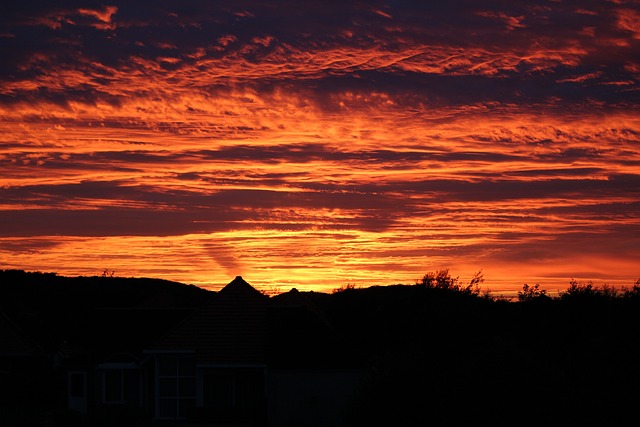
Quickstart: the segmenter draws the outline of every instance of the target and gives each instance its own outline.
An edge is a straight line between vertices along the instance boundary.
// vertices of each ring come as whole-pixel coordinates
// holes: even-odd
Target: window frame
[[[68,398],[73,399],[87,399],[87,373],[84,371],[70,371],[67,373],[68,379],[67,378],[68,388]],[[81,378],[82,393],[78,394],[74,393],[74,385],[78,384],[71,378]]]
[[[141,373],[137,364],[133,363],[105,363],[98,366],[100,371],[101,387],[101,400],[103,404],[109,405],[113,405],[133,403],[141,407],[143,399],[142,400],[143,381]],[[118,390],[119,399],[111,399],[107,391],[107,374],[118,374],[119,392]],[[137,378],[137,395],[135,399],[127,399],[127,392],[126,394],[127,382],[126,373],[134,373]]]
[[[156,419],[165,419],[182,420],[186,418],[185,411],[190,407],[195,408],[197,403],[197,380],[195,355],[190,352],[182,353],[164,353],[155,355],[155,385]],[[174,380],[175,384],[172,395],[161,391],[161,384],[162,380]],[[167,371],[166,367],[162,367],[163,360],[175,360],[175,370]],[[175,411],[171,411],[172,415],[166,415],[162,413],[163,409],[167,408],[168,401],[172,401],[175,406]],[[185,373],[184,364],[181,371],[181,361],[192,364],[192,365]],[[186,382],[190,382],[189,390],[185,390],[183,386]]]

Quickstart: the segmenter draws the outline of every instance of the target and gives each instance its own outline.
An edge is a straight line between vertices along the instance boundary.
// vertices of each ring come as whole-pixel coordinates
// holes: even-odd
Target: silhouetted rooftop
[[[4,313],[0,312],[0,356],[26,356],[38,354],[43,351],[23,333]]]
[[[153,349],[178,350],[195,350],[197,359],[203,362],[214,363],[261,363],[266,361],[267,319],[267,308],[268,298],[254,288],[238,275],[234,280],[227,285],[171,331],[155,345]]]

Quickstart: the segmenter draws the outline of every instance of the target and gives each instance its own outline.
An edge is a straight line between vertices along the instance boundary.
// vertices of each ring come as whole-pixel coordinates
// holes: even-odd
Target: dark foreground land
[[[623,293],[576,283],[558,299],[530,290],[514,302],[484,296],[470,288],[457,286],[447,275],[433,276],[416,284],[341,290],[331,294],[293,291],[273,297],[259,296],[239,277],[217,295],[192,286],[149,279],[89,278],[65,278],[52,274],[0,271],[0,425],[337,425],[348,426],[503,425],[636,425],[640,400],[640,290],[636,286]],[[218,330],[233,331],[265,346],[258,365],[225,360],[224,366],[261,366],[261,380],[233,383],[262,389],[234,395],[227,407],[217,402],[204,412],[209,398],[224,400],[224,388],[194,387],[193,410],[171,420],[160,407],[166,399],[154,395],[153,375],[160,357],[149,352],[179,325],[200,325],[194,336],[210,333],[205,320],[216,318]],[[110,401],[106,370],[124,362],[113,355],[132,355],[142,386],[135,388],[135,411],[120,410],[127,401],[124,390]],[[73,373],[102,372],[82,408],[74,405]],[[212,343],[200,344],[193,342],[183,348],[194,348],[198,372],[214,367],[198,355]],[[354,374],[357,381],[315,385],[339,371]],[[225,311],[233,294],[234,310],[224,312],[235,329],[225,327],[223,318],[201,315],[208,310]],[[230,357],[242,357],[247,340],[234,340]],[[246,324],[250,311],[254,319],[264,319],[264,325]],[[265,317],[255,317],[256,308],[265,306]],[[240,405],[244,396],[254,396],[247,406]],[[229,339],[226,335],[212,334],[210,340]],[[284,383],[293,377],[306,379],[300,383]],[[198,384],[207,384],[205,380],[194,374]],[[250,306],[243,302],[244,295],[253,301]],[[248,346],[248,353],[259,347]]]

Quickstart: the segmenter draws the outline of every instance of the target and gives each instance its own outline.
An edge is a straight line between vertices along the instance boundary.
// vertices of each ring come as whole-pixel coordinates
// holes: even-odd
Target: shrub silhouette
[[[622,293],[622,297],[629,299],[635,299],[640,298],[640,278],[638,278],[635,283],[634,283],[630,289],[623,289]]]
[[[594,285],[593,282],[581,283],[574,279],[572,279],[569,286],[566,291],[559,293],[560,299],[565,300],[594,301],[601,301],[612,300],[617,298],[621,295],[613,286],[606,284],[599,286]]]
[[[549,298],[546,290],[540,289],[540,285],[536,284],[532,286],[527,285],[529,284],[524,284],[522,290],[517,292],[518,301],[523,302],[528,302],[536,300],[545,299]]]
[[[470,282],[466,285],[460,283],[459,277],[452,277],[450,274],[448,268],[434,272],[428,272],[420,279],[416,281],[416,285],[429,289],[437,289],[443,291],[449,291],[467,295],[479,296],[481,291],[480,286],[484,281],[482,271],[477,272],[473,277]]]

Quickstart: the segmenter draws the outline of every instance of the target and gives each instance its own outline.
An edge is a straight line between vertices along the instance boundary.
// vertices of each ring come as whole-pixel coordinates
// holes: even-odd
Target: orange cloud
[[[518,28],[526,28],[526,25],[523,24],[524,19],[524,15],[516,16],[512,16],[503,12],[485,11],[475,13],[479,16],[496,19],[504,22],[506,27],[510,32]]]
[[[489,288],[512,291],[527,281],[557,290],[573,276],[628,284],[636,273],[640,151],[640,116],[635,102],[634,83],[639,73],[634,56],[633,14],[571,13],[561,27],[549,10],[481,12],[441,16],[428,5],[421,17],[432,25],[412,25],[413,14],[397,6],[379,13],[352,11],[336,25],[334,19],[306,21],[303,8],[295,20],[271,25],[260,6],[245,13],[225,11],[193,21],[184,13],[111,7],[41,13],[42,30],[53,38],[6,60],[7,75],[0,79],[0,244],[3,267],[57,271],[63,274],[98,274],[108,267],[125,276],[159,276],[209,287],[227,283],[229,275],[242,274],[256,285],[328,290],[349,283],[364,285],[411,282],[429,270],[448,268],[466,278],[483,268]],[[79,35],[91,31],[90,43]]]
[[[116,28],[115,24],[112,20],[113,16],[117,13],[119,7],[113,6],[105,6],[101,9],[86,9],[84,8],[78,9],[77,13],[84,16],[88,16],[96,18],[99,22],[92,25],[96,28],[102,30],[112,30]]]
[[[637,10],[629,9],[618,9],[617,14],[618,22],[617,20],[618,28],[631,33],[634,39],[640,39],[640,14]]]

